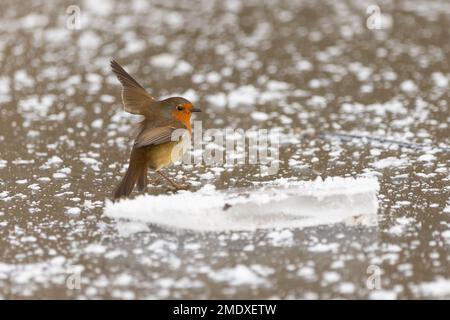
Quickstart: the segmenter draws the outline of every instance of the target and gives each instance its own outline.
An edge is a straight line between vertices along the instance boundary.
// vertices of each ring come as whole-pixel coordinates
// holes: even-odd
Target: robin
[[[130,156],[127,172],[114,193],[114,199],[130,195],[135,185],[141,191],[145,190],[148,182],[147,177],[148,169],[154,170],[169,183],[172,190],[187,189],[186,185],[179,184],[171,180],[161,169],[165,168],[182,157],[183,151],[174,152],[175,148],[182,150],[179,145],[182,141],[173,141],[172,137],[175,130],[184,129],[191,135],[193,130],[190,123],[191,113],[202,111],[194,107],[192,103],[181,97],[173,97],[158,101],[151,95],[113,59],[110,66],[122,85],[122,99],[125,112],[141,115],[145,118],[138,124],[139,128]]]

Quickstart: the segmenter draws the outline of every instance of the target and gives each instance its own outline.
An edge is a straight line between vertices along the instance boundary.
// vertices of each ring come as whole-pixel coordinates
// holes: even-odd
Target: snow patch
[[[177,57],[171,54],[167,53],[161,53],[163,54],[156,55],[152,57],[150,61],[152,65],[162,68],[172,68],[176,65]]]
[[[228,96],[228,101],[230,108],[234,108],[238,107],[242,105],[253,105],[257,102],[257,98],[259,94],[258,90],[253,86],[249,85],[245,86],[240,87],[234,91],[230,92]]]
[[[435,161],[437,157],[432,154],[425,154],[421,156],[416,160],[423,162],[428,162]]]
[[[69,207],[71,208],[67,208],[66,213],[68,215],[73,216],[77,216],[81,213],[81,209],[77,207]]]
[[[417,89],[417,87],[415,83],[411,80],[406,80],[402,82],[400,86],[400,89],[405,92],[415,92]]]
[[[210,277],[214,280],[220,282],[225,282],[233,286],[252,285],[263,285],[267,282],[250,268],[244,265],[238,265],[233,268],[227,268],[223,269],[210,273]]]
[[[429,282],[425,282],[418,285],[414,288],[416,292],[420,294],[430,298],[434,297],[434,298],[438,297],[443,298],[449,298],[450,296],[450,281],[449,279],[441,278],[437,278],[436,280]]]
[[[378,169],[384,169],[390,167],[399,167],[407,164],[407,160],[394,157],[389,157],[377,161],[372,164],[372,166]]]
[[[149,231],[149,228],[147,224],[140,222],[129,222],[119,221],[119,222],[116,227],[120,235],[126,237],[136,233]]]

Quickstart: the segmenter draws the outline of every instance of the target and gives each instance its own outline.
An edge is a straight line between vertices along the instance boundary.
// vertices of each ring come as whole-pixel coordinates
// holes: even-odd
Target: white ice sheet
[[[276,228],[295,228],[343,222],[351,224],[373,225],[377,223],[378,200],[377,195],[379,188],[379,184],[376,178],[347,178],[335,177],[324,180],[319,178],[314,181],[287,181],[283,179],[257,188],[244,190],[215,190],[213,186],[207,185],[195,192],[186,191],[175,194],[159,195],[143,195],[132,199],[116,202],[106,201],[105,214],[112,218],[121,220],[136,221],[168,227],[204,231],[249,230]]]

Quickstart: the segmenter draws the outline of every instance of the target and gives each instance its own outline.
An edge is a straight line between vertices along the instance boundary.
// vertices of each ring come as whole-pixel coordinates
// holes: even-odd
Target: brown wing
[[[180,129],[187,130],[182,126],[162,126],[164,127],[159,127],[148,129],[144,129],[137,137],[133,148],[139,148],[148,146],[161,144],[167,142],[172,141],[172,135],[176,129]]]
[[[130,75],[114,60],[111,60],[111,66],[112,70],[115,74],[122,85],[122,98],[124,106],[125,111],[134,114],[146,115],[148,105],[152,103],[155,99]]]

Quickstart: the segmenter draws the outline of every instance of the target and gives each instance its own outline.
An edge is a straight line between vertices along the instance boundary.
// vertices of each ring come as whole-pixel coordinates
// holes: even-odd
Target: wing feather
[[[158,127],[150,129],[144,129],[138,136],[135,141],[134,148],[140,148],[152,145],[156,145],[171,141],[172,141],[172,135],[176,129],[182,129],[187,130],[183,127],[179,126],[164,126],[162,127]]]
[[[147,111],[148,105],[155,101],[155,100],[137,81],[122,68],[122,66],[114,60],[111,60],[111,66],[112,70],[117,77],[122,86],[122,98],[124,106],[125,111],[134,114],[146,115]]]

